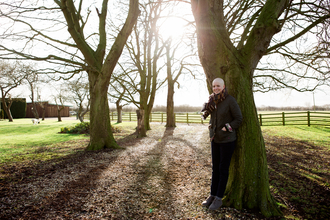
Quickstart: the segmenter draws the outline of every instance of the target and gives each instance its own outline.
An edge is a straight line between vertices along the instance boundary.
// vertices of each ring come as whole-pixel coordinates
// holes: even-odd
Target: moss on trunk
[[[107,90],[109,83],[104,80],[99,74],[89,73],[91,103],[90,108],[90,142],[86,150],[97,150],[107,148],[120,148],[115,140],[112,132],[110,118],[108,101],[107,94]]]

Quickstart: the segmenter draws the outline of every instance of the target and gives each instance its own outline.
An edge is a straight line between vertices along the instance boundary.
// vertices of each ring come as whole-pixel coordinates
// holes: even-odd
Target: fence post
[[[310,111],[307,111],[307,116],[308,124],[309,128],[311,124],[310,121]]]
[[[161,113],[161,123],[163,123],[163,113]]]
[[[149,121],[152,122],[152,113],[150,113],[149,117]]]
[[[129,112],[129,121],[131,121],[131,112]]]
[[[259,114],[259,118],[260,126],[262,126],[262,114]]]
[[[285,125],[285,114],[286,113],[282,112],[282,123],[284,127]]]
[[[187,112],[186,114],[186,119],[187,125],[189,123],[188,114]]]

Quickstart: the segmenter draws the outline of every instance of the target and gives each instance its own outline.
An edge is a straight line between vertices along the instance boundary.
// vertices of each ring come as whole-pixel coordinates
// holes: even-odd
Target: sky
[[[305,106],[303,107],[313,106],[315,100],[315,105],[322,106],[330,103],[330,87],[324,87],[315,91],[314,94],[311,92],[300,93],[292,90],[282,90],[274,92],[262,93],[254,93],[255,102],[257,107],[268,106],[282,107],[293,106],[291,107],[300,106]],[[183,82],[181,80],[181,85],[180,89],[176,88],[175,90],[174,101],[175,106],[185,105],[194,106],[201,106],[207,101],[209,96],[206,85],[205,80],[187,80]],[[171,19],[166,27],[165,25],[165,33],[170,34],[176,34],[181,33],[182,25],[181,23]],[[163,87],[157,93],[154,106],[166,106],[167,92],[167,88]],[[51,91],[48,89],[52,86],[46,86],[42,88],[41,99],[53,102],[51,97],[54,93],[54,89]],[[29,101],[29,92],[27,87],[22,87],[14,91],[14,94],[24,97]],[[185,11],[186,14],[191,13],[190,8],[188,7],[183,7],[188,11]],[[184,11],[180,11],[182,15]]]
[[[324,87],[319,89],[314,92],[314,100],[313,97],[313,92],[307,92],[301,93],[291,90],[282,90],[274,92],[263,93],[259,92],[255,93],[254,96],[256,107],[268,106],[281,107],[294,107],[298,106],[307,107],[312,107],[315,99],[315,106],[322,106],[330,103],[330,87]],[[207,102],[209,94],[207,90],[206,83],[201,80],[192,80],[187,82],[179,89],[176,88],[174,98],[174,102],[175,106],[185,105],[196,106],[202,106],[204,102]],[[164,88],[158,92],[154,106],[158,105],[162,106],[166,106],[166,100],[167,92],[166,88]]]

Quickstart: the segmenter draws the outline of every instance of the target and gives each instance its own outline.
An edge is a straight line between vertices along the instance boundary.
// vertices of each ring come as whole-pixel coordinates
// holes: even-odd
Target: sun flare
[[[169,38],[176,39],[178,39],[182,37],[183,34],[184,36],[185,31],[185,27],[184,22],[181,18],[175,17],[168,17],[162,22],[159,28],[159,32],[163,39],[165,39],[165,40]]]

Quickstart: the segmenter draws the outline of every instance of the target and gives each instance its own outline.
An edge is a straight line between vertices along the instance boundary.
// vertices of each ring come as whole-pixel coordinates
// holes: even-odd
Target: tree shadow
[[[15,165],[5,168],[7,172],[13,173],[0,180],[0,207],[1,205],[0,219],[45,219],[45,214],[51,212],[56,213],[60,216],[64,217],[64,210],[71,209],[78,211],[83,204],[84,199],[91,189],[95,188],[95,181],[102,172],[107,168],[107,164],[95,162],[94,166],[89,166],[91,160],[94,161],[106,154],[113,154],[113,151],[120,151],[118,150],[106,149],[98,151],[84,151],[83,149],[69,155],[44,161],[37,161],[17,167]],[[30,185],[34,185],[36,181],[40,183],[40,189],[31,188],[34,190],[29,191]],[[54,193],[48,193],[47,188],[55,188],[60,189]],[[116,154],[107,160],[107,163],[110,163],[116,159]],[[75,201],[74,206],[71,201]],[[47,181],[46,185],[42,184]],[[67,169],[71,167],[74,169]]]
[[[330,205],[330,189],[329,185],[330,181],[329,164],[330,155],[329,151],[323,148],[304,141],[298,141],[294,139],[281,137],[272,137],[264,135],[265,139],[269,172],[270,182],[272,194],[282,205],[284,213],[294,213],[295,216],[305,219],[330,219],[330,211],[328,208]]]

